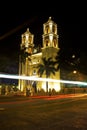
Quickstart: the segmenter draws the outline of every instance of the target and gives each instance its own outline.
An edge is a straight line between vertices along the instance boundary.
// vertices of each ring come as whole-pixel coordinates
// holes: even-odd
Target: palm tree
[[[64,68],[66,70],[71,70],[72,69],[73,71],[73,67],[75,69],[76,68],[77,70],[80,60],[78,56],[73,57],[75,58],[72,57],[75,52],[73,52],[75,51],[71,49],[67,49],[63,48],[63,49],[58,51],[57,56],[54,58],[56,58],[56,62],[57,62],[59,68]]]
[[[26,59],[27,58],[29,58],[27,59],[31,61],[30,56],[32,55],[26,51],[26,48],[24,48],[20,50],[20,54],[21,58],[20,59],[21,63],[25,63]]]
[[[55,66],[56,64],[53,60],[52,62],[52,58],[47,58],[49,59],[43,58],[42,59],[42,63],[40,64],[38,64],[37,69],[38,67],[38,72],[37,72],[40,77],[42,77],[43,74],[46,74],[46,78],[50,77],[51,73],[54,75],[55,75],[56,70],[57,70]],[[48,81],[46,81],[46,90],[48,93]]]
[[[27,64],[28,66],[28,61],[31,61],[31,56],[30,58],[31,55],[24,46],[23,49],[22,47],[19,53],[20,66],[19,73],[19,74],[23,74],[28,75],[28,69],[27,66],[28,68]],[[26,81],[22,80],[18,82],[24,82],[21,84],[24,84],[26,88],[26,86],[27,86],[29,81]],[[26,89],[25,92],[26,94]]]

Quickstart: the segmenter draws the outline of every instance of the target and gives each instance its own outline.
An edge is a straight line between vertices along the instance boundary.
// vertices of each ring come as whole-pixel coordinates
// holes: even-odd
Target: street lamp
[[[73,53],[72,58],[75,58],[75,55]]]
[[[72,72],[75,74],[78,72],[75,70]]]
[[[76,74],[78,72],[75,70],[74,69],[73,74]],[[75,86],[74,88],[74,95],[75,93]]]

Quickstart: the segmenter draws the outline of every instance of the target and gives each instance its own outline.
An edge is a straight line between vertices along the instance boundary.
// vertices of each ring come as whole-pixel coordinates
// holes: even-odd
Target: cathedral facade
[[[57,24],[49,17],[47,23],[46,21],[43,25],[42,44],[42,46],[38,52],[38,50],[34,48],[34,36],[30,31],[28,27],[26,31],[26,32],[21,35],[21,41],[20,50],[22,50],[24,51],[25,57],[24,57],[20,55],[19,58],[19,75],[24,76],[32,76],[33,78],[35,77],[39,77],[38,73],[37,72],[38,70],[37,65],[42,63],[42,58],[46,58],[47,59],[51,57],[53,61],[54,61],[57,54],[60,48],[58,46],[58,40],[59,36],[58,33]],[[22,92],[23,91],[27,88],[28,89],[32,89],[34,91],[41,91],[39,90],[44,89],[45,92],[46,90],[46,82],[44,81],[38,81],[32,80],[34,81],[26,80],[19,80],[19,88]],[[61,90],[60,89],[60,83],[58,82],[48,82],[48,92],[50,88],[51,89],[55,89],[57,91]],[[59,70],[55,72],[55,75],[51,74],[49,78],[51,79],[55,79],[60,80],[60,70]],[[45,72],[42,76],[42,78],[46,78],[46,74]]]

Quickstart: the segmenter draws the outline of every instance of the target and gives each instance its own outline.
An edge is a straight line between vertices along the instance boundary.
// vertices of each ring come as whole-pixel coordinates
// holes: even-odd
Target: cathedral
[[[58,33],[57,24],[53,21],[51,17],[49,17],[47,21],[43,25],[42,44],[42,46],[39,50],[39,52],[34,46],[34,36],[30,31],[28,27],[26,31],[21,35],[21,39],[20,50],[23,50],[26,55],[25,57],[24,57],[20,55],[19,58],[19,75],[24,76],[32,76],[33,78],[35,77],[39,77],[38,73],[37,72],[38,70],[37,65],[42,63],[42,58],[46,58],[47,59],[52,58],[54,60],[60,48],[58,46],[58,40],[59,36]],[[27,80],[23,80],[19,79],[19,88],[21,91],[25,91],[26,88],[36,92],[41,90],[42,88],[45,92],[46,90],[46,82],[44,81],[38,81],[32,80],[34,81]],[[48,91],[54,89],[57,91],[61,90],[60,89],[60,83],[58,82],[48,82]],[[52,79],[60,80],[60,68],[59,70],[55,72],[55,75],[52,74],[51,73],[49,78]],[[42,76],[42,78],[46,78],[46,74],[45,72]]]

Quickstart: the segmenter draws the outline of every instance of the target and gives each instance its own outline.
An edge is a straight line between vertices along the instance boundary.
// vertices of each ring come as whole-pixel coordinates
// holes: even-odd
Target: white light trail
[[[6,78],[11,79],[15,79],[28,80],[38,81],[42,81],[55,82],[65,83],[70,84],[74,84],[83,85],[87,85],[87,83],[85,82],[75,81],[61,80],[54,79],[46,78],[41,78],[30,76],[24,76],[14,75],[0,74],[0,78]]]

